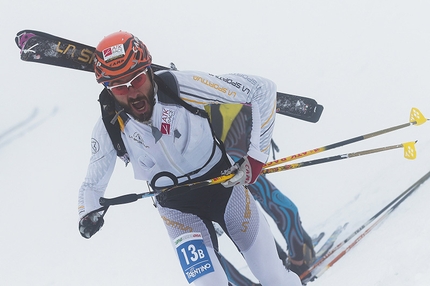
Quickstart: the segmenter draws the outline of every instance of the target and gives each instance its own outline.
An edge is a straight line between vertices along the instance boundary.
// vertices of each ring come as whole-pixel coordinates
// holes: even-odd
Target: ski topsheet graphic
[[[21,59],[24,61],[41,63],[56,66],[74,69],[89,72],[93,72],[94,47],[35,30],[24,30],[17,33],[15,40],[16,44],[21,50]],[[311,98],[279,92],[277,94],[277,113],[298,119],[314,123],[318,121],[323,111],[323,106],[317,103],[317,101]],[[176,69],[173,63],[168,67],[155,64],[151,64],[153,71]]]

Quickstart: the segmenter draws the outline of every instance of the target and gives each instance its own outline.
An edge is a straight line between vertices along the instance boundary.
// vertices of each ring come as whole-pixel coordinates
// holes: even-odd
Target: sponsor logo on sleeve
[[[92,154],[96,154],[100,149],[100,145],[98,141],[94,138],[91,139],[91,144]]]

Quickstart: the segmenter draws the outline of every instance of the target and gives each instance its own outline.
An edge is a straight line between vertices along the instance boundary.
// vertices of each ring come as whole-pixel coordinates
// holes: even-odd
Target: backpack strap
[[[222,152],[222,161],[229,162],[225,147],[223,142],[217,137],[211,122],[209,114],[204,110],[193,106],[184,101],[179,95],[180,93],[179,86],[176,81],[176,79],[172,73],[167,71],[159,74],[154,75],[154,80],[158,87],[157,97],[160,101],[166,103],[173,103],[181,105],[191,113],[199,116],[203,118],[207,119],[214,141],[212,152],[211,156],[205,164],[201,167],[196,170],[177,178],[186,177],[191,180],[190,176],[197,173],[207,165],[211,160],[215,154],[216,146],[218,146]]]
[[[209,119],[208,113],[204,110],[193,106],[189,104],[180,98],[178,85],[172,73],[168,72],[164,72],[160,74],[154,74],[154,80],[158,86],[158,90],[162,91],[162,94],[158,93],[158,97],[162,102],[179,104],[185,108],[191,113],[207,119]]]
[[[123,160],[127,166],[130,161],[129,156],[126,149],[123,141],[121,137],[121,131],[123,130],[125,123],[128,119],[123,111],[115,101],[106,88],[104,88],[99,96],[99,101],[101,109],[102,119],[113,145],[117,153],[117,156]]]

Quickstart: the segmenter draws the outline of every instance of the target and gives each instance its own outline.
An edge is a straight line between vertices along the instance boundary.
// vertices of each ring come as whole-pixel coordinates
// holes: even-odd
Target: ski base
[[[322,114],[324,108],[313,99],[301,96],[294,95],[277,92],[277,113],[303,120],[314,123],[318,122]]]

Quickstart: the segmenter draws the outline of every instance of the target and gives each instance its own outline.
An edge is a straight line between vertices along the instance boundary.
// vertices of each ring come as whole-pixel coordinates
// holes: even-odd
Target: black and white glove
[[[81,234],[84,238],[88,239],[93,236],[96,232],[98,232],[103,225],[104,224],[104,220],[102,216],[96,211],[94,211],[87,214],[79,220],[79,230]]]
[[[226,175],[235,174],[231,179],[225,182],[221,183],[224,187],[228,188],[237,185],[247,185],[252,184],[256,181],[258,177],[261,172],[264,163],[261,162],[247,155],[243,157],[232,166],[228,169],[222,172],[222,175]]]

